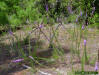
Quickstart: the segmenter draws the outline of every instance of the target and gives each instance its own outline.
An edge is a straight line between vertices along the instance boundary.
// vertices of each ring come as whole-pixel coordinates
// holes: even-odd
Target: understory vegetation
[[[37,22],[42,22],[47,23],[48,19],[50,24],[50,22],[56,22],[57,18],[62,17],[60,18],[65,18],[67,19],[63,21],[68,21],[65,23],[75,22],[75,20],[77,17],[80,18],[79,15],[80,12],[82,12],[82,16],[81,21],[79,21],[81,24],[82,20],[84,20],[88,21],[88,24],[92,24],[96,26],[98,26],[99,19],[98,21],[99,15],[99,11],[98,6],[99,8],[98,1],[99,0],[84,0],[86,1],[80,0],[81,1],[73,0],[74,1],[66,0],[26,0],[22,1],[18,0],[1,0],[0,3],[0,26],[8,26],[8,25],[12,27],[18,26],[29,25],[27,24],[32,24],[36,21]],[[87,17],[84,16],[87,14]]]
[[[69,59],[69,65],[71,66],[71,70],[69,75],[76,75],[75,72],[76,71],[73,66],[73,64],[75,60],[80,63],[80,71],[85,71],[85,66],[87,65],[94,66],[94,65],[99,59],[98,52],[92,59],[91,48],[89,48],[89,45],[92,44],[91,39],[99,36],[99,9],[99,0],[0,0],[0,61],[4,61],[4,59],[11,60],[9,64],[9,66],[7,70],[0,71],[1,74],[5,74],[5,75],[16,68],[23,67],[27,68],[31,67],[33,73],[36,73],[38,69],[37,70],[37,66],[46,68],[49,64],[52,65],[56,65],[56,63],[61,62],[67,63],[68,59],[65,58],[66,54],[70,53],[69,54],[70,58]],[[95,68],[95,72],[96,74],[98,70],[96,63]],[[97,40],[98,43],[95,43],[98,49],[98,45],[99,41]],[[59,73],[58,73],[57,75],[64,75]],[[94,30],[92,32],[92,29],[96,29]],[[47,75],[49,74],[44,74]]]

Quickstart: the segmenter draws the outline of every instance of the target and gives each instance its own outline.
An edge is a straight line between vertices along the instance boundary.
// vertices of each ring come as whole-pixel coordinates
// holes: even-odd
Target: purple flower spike
[[[88,26],[88,21],[87,24]]]
[[[39,28],[42,28],[43,26],[44,25],[40,24]]]
[[[82,30],[84,30],[85,26],[83,24],[82,26]]]
[[[86,46],[86,40],[84,40],[84,46]]]
[[[87,18],[87,14],[86,12],[86,16]]]
[[[91,15],[92,14],[93,15],[95,11],[95,7],[93,7]]]
[[[19,59],[15,60],[13,60],[10,62],[17,63],[23,61],[25,59]]]
[[[35,59],[31,56],[28,57],[31,58],[33,60]]]
[[[94,13],[94,9],[91,14],[93,15]]]
[[[48,4],[46,4],[46,10],[48,13]]]
[[[78,22],[79,16],[77,16],[76,21],[77,22]]]
[[[74,13],[72,11],[72,9],[69,5],[67,8],[70,14]]]
[[[95,7],[93,7],[93,10],[95,10]]]
[[[82,15],[82,10],[80,13],[81,17]]]
[[[78,22],[78,16],[76,19],[76,22]]]
[[[10,30],[8,31],[10,35],[13,35],[13,32]]]
[[[95,71],[99,70],[98,69],[98,62],[96,62],[95,67]]]

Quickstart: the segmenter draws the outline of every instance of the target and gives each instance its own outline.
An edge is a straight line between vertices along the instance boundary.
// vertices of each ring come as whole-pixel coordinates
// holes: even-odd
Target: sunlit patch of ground
[[[37,66],[36,68],[38,69],[36,73],[33,75],[45,75],[40,73],[46,72],[44,73],[47,75],[46,73],[48,73],[50,75],[70,75],[74,74],[72,72],[72,67],[75,71],[76,68],[76,70],[80,70],[81,68],[81,64],[78,58],[75,54],[76,53],[70,53],[71,48],[71,44],[73,43],[75,47],[75,43],[72,41],[71,37],[73,30],[72,24],[68,24],[70,25],[65,25],[65,29],[63,26],[59,27],[58,32],[59,32],[58,36],[59,34],[58,38],[57,38],[62,47],[66,53],[65,53],[63,57],[65,59],[61,60],[62,59],[61,57],[57,60],[55,60],[53,64],[46,66],[46,68],[44,68]],[[96,59],[97,61],[97,56],[98,52],[97,54],[99,47],[99,30],[95,29],[88,28],[90,29],[88,29],[87,40],[87,49],[89,60],[90,61],[89,65],[85,65],[85,70],[88,71],[94,71],[94,66]],[[1,53],[5,50],[9,49],[10,51],[11,47],[10,49],[9,47],[13,41],[10,39],[13,37],[15,41],[13,42],[16,43],[17,41],[15,37],[8,34],[4,36],[3,35],[0,39],[0,44],[1,42],[2,46],[0,46]],[[42,54],[41,55],[45,55],[47,53],[43,54],[44,52],[42,52],[44,50],[48,50],[48,46],[49,42],[43,34],[40,35],[40,41],[41,39],[43,43],[42,44],[42,48],[37,50],[39,51],[38,52],[40,52],[40,51],[43,53],[38,54],[38,55]],[[16,31],[14,34],[18,36],[21,39],[18,39],[22,41],[31,30],[31,28],[27,29],[29,28],[25,28],[22,30]],[[13,75],[24,75],[24,73],[26,73],[25,75],[31,75],[31,70],[24,69],[26,70],[19,71],[12,74]],[[82,38],[81,41],[80,49],[81,53],[81,57],[82,55],[84,50],[83,49],[84,47],[83,42],[84,38]],[[43,32],[49,37],[49,32],[50,30],[51,29],[43,27],[45,28],[42,28]],[[1,63],[0,70],[3,66],[3,70],[4,69],[8,67],[6,65],[9,65],[10,61],[10,59],[4,63],[7,63],[2,65]],[[31,34],[31,38],[36,38],[38,35],[39,30],[37,30],[37,31]],[[58,46],[56,42],[56,40],[54,40],[54,43]],[[53,27],[54,29],[56,28],[54,27]],[[4,54],[3,56],[5,56]],[[6,67],[4,67],[5,65]]]

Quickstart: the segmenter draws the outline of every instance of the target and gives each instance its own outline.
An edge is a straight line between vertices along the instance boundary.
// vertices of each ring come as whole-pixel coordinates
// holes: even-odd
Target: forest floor
[[[49,63],[43,67],[37,66],[35,67],[37,71],[36,73],[32,74],[31,68],[25,69],[21,67],[16,67],[16,70],[15,68],[11,69],[10,70],[9,72],[10,73],[7,73],[9,69],[8,70],[9,66],[9,65],[12,59],[7,58],[4,54],[8,54],[7,53],[8,48],[9,50],[13,48],[10,48],[11,44],[11,42],[12,42],[14,41],[9,40],[13,37],[15,39],[14,37],[8,34],[4,35],[5,36],[0,36],[0,51],[1,49],[0,56],[0,75],[74,75],[72,71],[73,69],[76,70],[76,71],[81,69],[81,63],[78,58],[76,54],[75,56],[75,53],[72,53],[71,55],[71,44],[73,43],[75,47],[75,42],[73,42],[71,38],[74,26],[71,24],[67,24],[69,25],[60,26],[58,30],[59,34],[58,39],[61,46],[64,50],[65,54],[61,57],[58,58],[60,59],[54,60],[52,57],[51,60],[53,63]],[[95,62],[96,62],[98,57],[99,41],[99,30],[97,29],[92,28],[88,28],[87,35],[87,50],[89,61],[90,63],[85,65],[84,67],[85,71],[94,71]],[[25,27],[24,28],[13,33],[16,35],[19,37],[20,37],[20,41],[23,41],[23,37],[24,39],[28,33],[29,35],[29,33],[32,29],[32,27],[31,26]],[[43,40],[42,47],[41,49],[38,49],[38,53],[40,50],[42,53],[42,55],[47,55],[45,54],[50,52],[44,52],[43,54],[42,50],[48,50],[48,45],[49,43],[45,36],[42,34],[41,33],[40,39]],[[50,33],[48,32],[50,31],[49,27],[44,27],[42,28],[43,32],[47,35],[46,36],[49,36]],[[80,47],[81,57],[82,55],[84,50],[83,49],[83,45],[84,47],[83,42],[84,38],[82,36]],[[36,33],[31,33],[31,38],[36,38],[38,35],[39,30],[37,30]],[[16,43],[17,41],[17,40],[13,42]],[[58,25],[54,25],[56,26],[52,28],[54,28]],[[13,71],[11,72],[10,72],[11,70]],[[64,58],[63,60],[61,59]],[[56,42],[55,40],[54,42]],[[78,32],[79,34],[79,31]]]

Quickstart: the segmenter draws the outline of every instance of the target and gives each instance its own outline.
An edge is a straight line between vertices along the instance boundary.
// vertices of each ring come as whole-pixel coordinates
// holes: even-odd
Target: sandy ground
[[[71,44],[73,43],[75,47],[75,42],[73,42],[73,40],[71,38],[74,26],[71,24],[67,24],[69,25],[60,26],[58,30],[59,34],[58,39],[59,42],[66,52],[63,57],[64,59],[64,61],[61,60],[61,58],[57,60],[54,61],[56,62],[52,65],[46,66],[46,68],[38,67],[36,68],[38,69],[36,73],[34,74],[31,73],[31,70],[27,69],[13,73],[9,74],[10,75],[72,75],[75,73],[72,73],[72,67],[75,70],[80,70],[81,68],[81,64],[78,59],[76,55],[74,54],[72,58],[71,54],[72,55],[70,52],[71,48]],[[85,65],[84,69],[85,67],[85,71],[94,71],[94,65],[96,60],[97,62],[97,58],[98,52],[97,54],[99,47],[99,30],[90,28],[88,28],[87,35],[87,50],[90,63],[91,64]],[[28,33],[29,35],[29,33],[31,30],[31,25],[29,28],[25,27],[25,28],[22,29],[24,30],[19,30],[16,32],[14,34],[20,37],[20,40],[24,40],[22,39],[25,38]],[[15,38],[14,38],[15,37],[8,34],[4,36],[1,36],[0,39],[0,43],[5,44],[9,46],[10,45],[12,41],[9,40],[13,37],[14,39],[15,41],[13,42],[17,42]],[[43,45],[42,45],[43,47],[41,48],[45,50],[47,48],[48,48],[49,41],[46,38],[43,34],[41,34],[40,39],[43,40]],[[43,27],[42,29],[44,33],[49,39],[50,34],[49,36],[50,32],[49,34],[50,30],[48,26],[48,28]],[[82,38],[81,41],[80,48],[81,56],[82,56],[84,49],[83,51],[84,47],[83,42],[84,38]],[[37,35],[38,29],[35,34],[35,32],[33,33],[31,33],[31,38],[35,38]],[[54,30],[57,26],[56,24],[54,28],[53,26]],[[55,40],[54,42],[56,42]],[[10,62],[9,60],[8,62]],[[6,65],[8,65],[7,63]],[[79,34],[79,31],[78,32]]]

